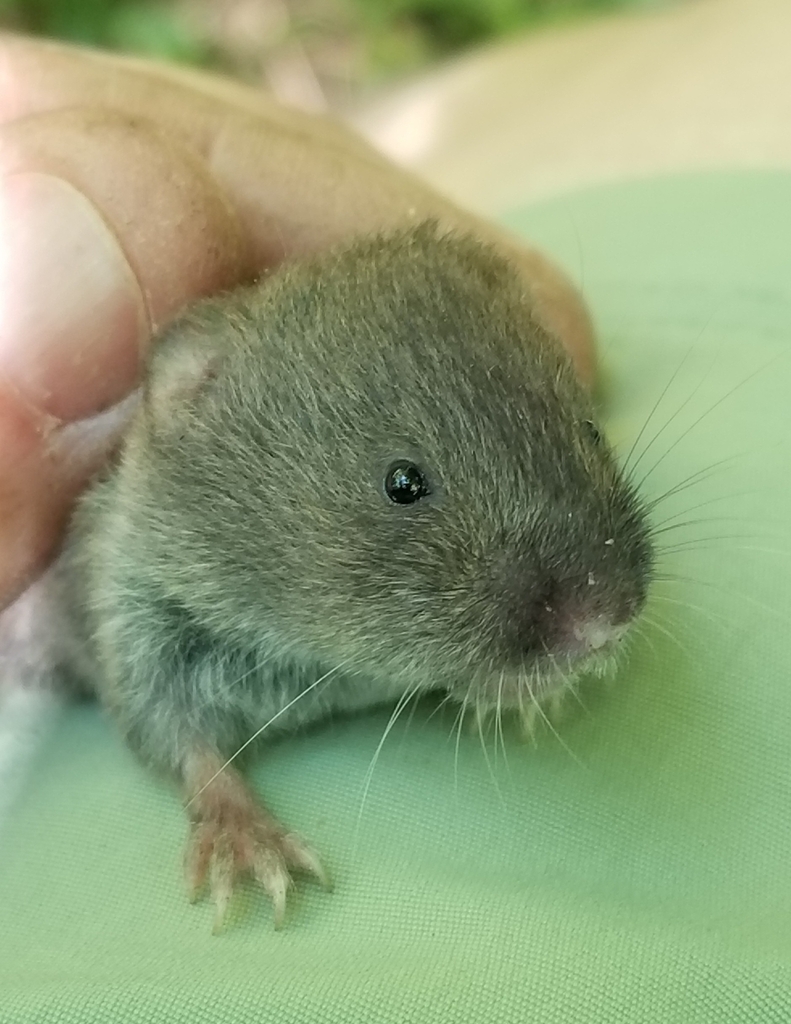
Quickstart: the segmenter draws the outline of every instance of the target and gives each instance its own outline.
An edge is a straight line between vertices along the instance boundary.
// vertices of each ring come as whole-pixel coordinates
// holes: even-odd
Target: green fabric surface
[[[581,281],[602,335],[602,396],[612,437],[626,453],[660,398],[637,447],[646,495],[653,498],[702,470],[698,480],[657,506],[656,519],[688,524],[663,533],[662,571],[683,578],[658,584],[646,618],[612,686],[590,685],[583,694],[584,708],[570,706],[559,739],[544,729],[533,746],[506,734],[507,760],[488,735],[488,764],[476,735],[450,736],[453,717],[421,711],[396,727],[383,748],[361,813],[366,773],[387,720],[385,713],[333,724],[261,754],[255,780],[277,814],[312,840],[335,875],[334,894],[301,883],[283,931],[275,934],[265,898],[251,888],[242,894],[225,934],[213,938],[209,903],[187,904],[179,870],[185,823],[176,795],[138,766],[94,706],[71,707],[61,716],[0,836],[0,1023],[5,1024],[276,1022],[631,1024],[787,1024],[791,1019],[791,469],[789,458],[791,302],[791,174],[742,173],[670,178],[600,188],[511,214],[507,223],[550,251]]]

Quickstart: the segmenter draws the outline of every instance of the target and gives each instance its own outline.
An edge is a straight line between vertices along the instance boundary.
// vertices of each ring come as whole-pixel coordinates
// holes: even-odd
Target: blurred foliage
[[[156,56],[192,63],[202,64],[209,58],[206,49],[184,21],[176,7],[156,0],[40,0],[0,0],[0,16],[4,25],[32,33],[74,42]]]
[[[348,96],[371,84],[411,72],[467,48],[563,18],[650,5],[658,0],[0,0],[0,24],[31,33],[220,69],[252,81],[308,77],[319,95],[338,93],[339,83]]]
[[[593,12],[635,5],[637,0],[356,0],[356,4],[368,25],[383,33],[411,24],[424,38],[426,46],[436,54],[444,54],[514,32],[529,25],[533,25],[582,12]]]

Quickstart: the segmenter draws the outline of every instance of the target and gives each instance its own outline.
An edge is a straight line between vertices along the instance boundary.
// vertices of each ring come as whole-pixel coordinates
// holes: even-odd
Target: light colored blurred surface
[[[543,32],[465,59],[356,113],[353,120],[382,150],[413,168],[462,204],[490,215],[577,187],[612,180],[679,170],[791,166],[791,2],[784,0],[684,0],[666,9],[607,18]]]

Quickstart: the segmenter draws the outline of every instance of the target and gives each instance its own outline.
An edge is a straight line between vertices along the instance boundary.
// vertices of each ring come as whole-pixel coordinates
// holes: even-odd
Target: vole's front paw
[[[214,933],[221,931],[236,881],[244,874],[252,875],[264,888],[273,902],[275,927],[279,928],[284,920],[287,890],[292,886],[290,871],[309,873],[324,886],[329,887],[327,876],[316,854],[296,835],[287,831],[270,813],[251,796],[239,776],[220,777],[191,801],[190,811],[192,819],[191,832],[186,854],[185,869],[192,897],[196,898],[207,879],[215,908]]]

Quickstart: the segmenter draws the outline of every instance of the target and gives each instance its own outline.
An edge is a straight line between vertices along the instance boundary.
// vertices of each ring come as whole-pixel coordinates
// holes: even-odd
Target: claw
[[[216,936],[222,933],[227,914],[228,905],[230,901],[230,897],[224,897],[222,900],[215,895],[215,912],[212,927],[212,934]]]
[[[273,904],[274,930],[280,930],[283,924],[285,918],[286,904],[286,894],[288,886],[286,882],[282,881],[276,890],[270,892]]]
[[[254,877],[265,890],[272,900],[274,911],[274,924],[276,930],[281,927],[285,917],[286,895],[291,884],[291,880],[282,856],[275,850],[271,849],[257,850],[253,858],[252,869]]]
[[[232,893],[232,881],[230,876],[224,879],[222,883],[212,886],[212,897],[215,909],[212,930],[212,934],[216,935],[220,934],[223,929],[227,915]]]
[[[214,934],[219,934],[225,921],[233,890],[234,874],[234,856],[232,846],[225,837],[221,837],[215,843],[210,868],[210,886],[212,898],[215,906],[215,916],[212,930]]]
[[[317,854],[298,837],[292,832],[283,837],[283,846],[288,863],[293,867],[313,876],[325,890],[332,891],[333,885]]]
[[[192,903],[196,902],[204,886],[212,854],[211,840],[204,835],[204,830],[198,825],[193,825],[193,838],[186,848],[184,856],[184,872],[187,883],[189,901]]]

